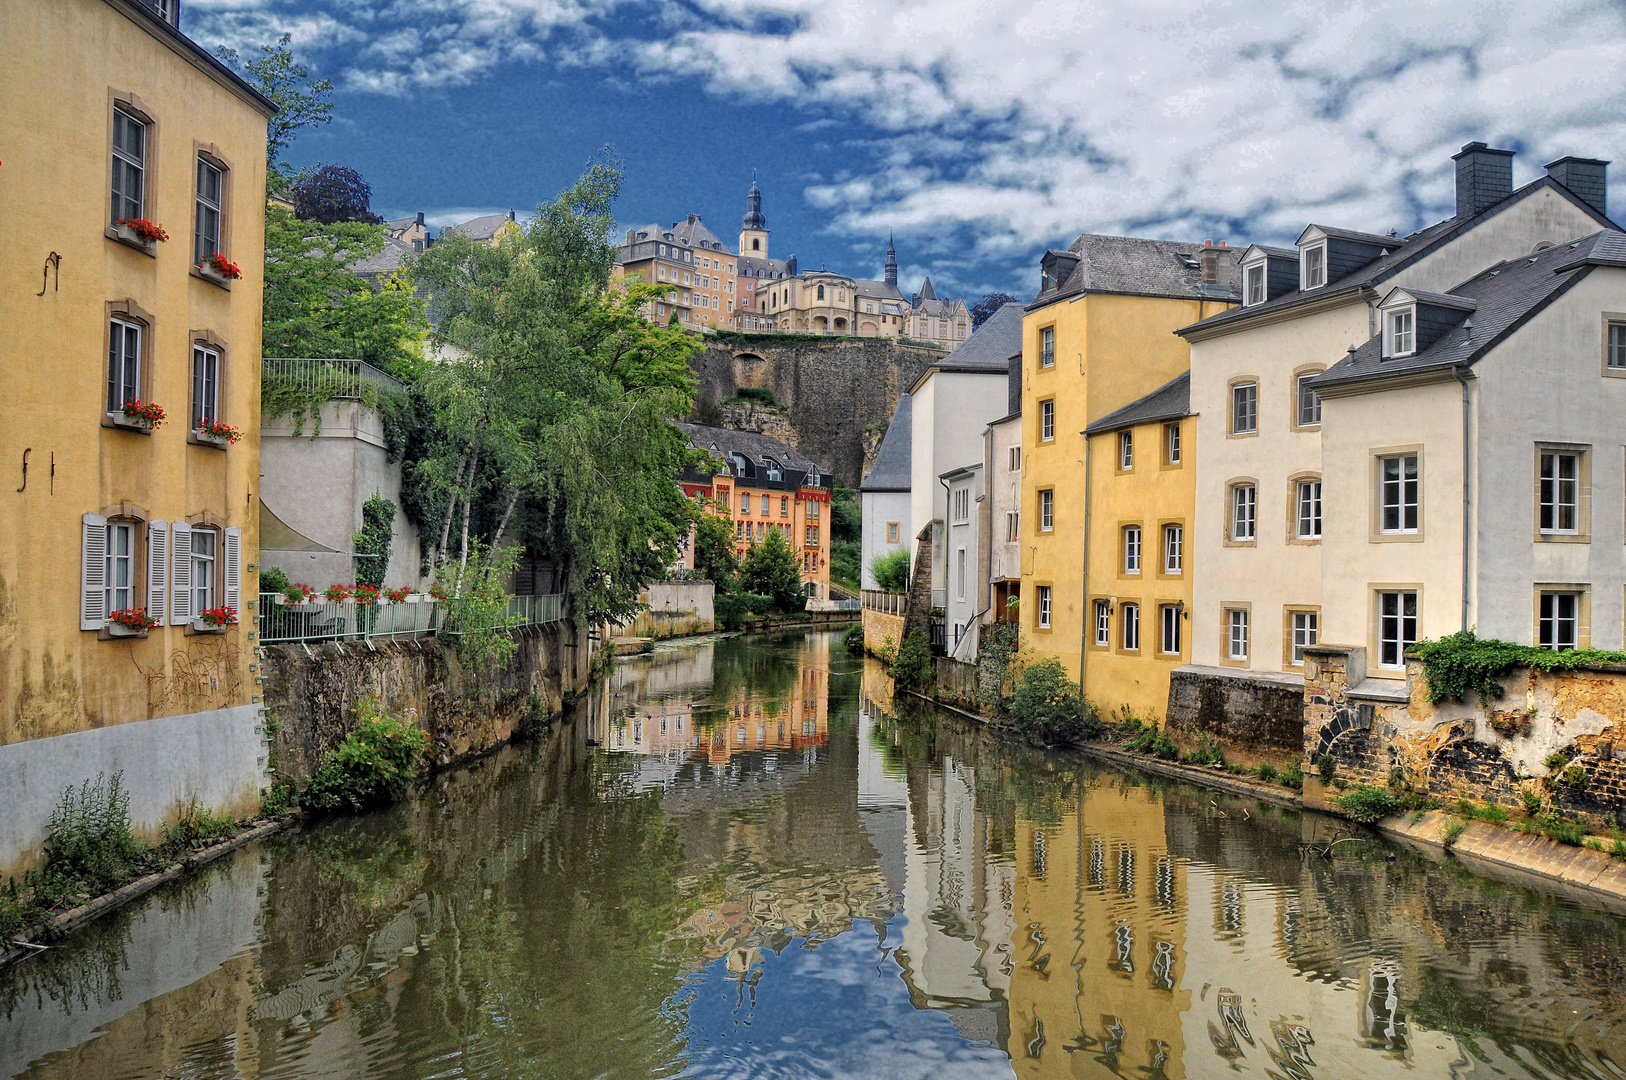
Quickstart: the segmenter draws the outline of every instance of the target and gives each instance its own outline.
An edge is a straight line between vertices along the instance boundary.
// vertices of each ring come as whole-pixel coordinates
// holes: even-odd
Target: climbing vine
[[[355,584],[381,588],[388,568],[396,507],[394,503],[383,497],[380,491],[376,491],[363,505],[363,527],[353,538],[354,553],[358,556]]]
[[[1506,691],[1499,680],[1515,668],[1526,667],[1540,671],[1570,670],[1607,664],[1626,664],[1626,653],[1595,649],[1557,651],[1545,648],[1526,646],[1494,639],[1478,639],[1473,630],[1467,630],[1432,641],[1419,642],[1414,648],[1428,678],[1431,702],[1436,703],[1448,699],[1465,702],[1468,691],[1478,692],[1482,703],[1503,697]]]

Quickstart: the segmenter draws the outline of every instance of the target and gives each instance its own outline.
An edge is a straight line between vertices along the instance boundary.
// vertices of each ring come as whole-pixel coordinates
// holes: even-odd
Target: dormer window
[[[1388,357],[1398,357],[1409,356],[1415,352],[1415,307],[1407,307],[1389,311],[1385,324],[1386,340],[1384,354]]]
[[[1326,267],[1327,245],[1324,243],[1301,249],[1301,262],[1302,272],[1301,289],[1307,290],[1321,287],[1326,284]]]
[[[1245,287],[1244,302],[1246,306],[1251,306],[1264,303],[1266,299],[1266,264],[1261,261],[1245,268]]]

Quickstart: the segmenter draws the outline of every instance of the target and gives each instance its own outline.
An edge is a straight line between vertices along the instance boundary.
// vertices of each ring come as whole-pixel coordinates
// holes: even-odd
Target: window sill
[[[131,230],[126,227],[107,225],[104,230],[104,236],[120,245],[142,253],[152,258],[156,258],[156,242],[144,242]]]
[[[133,630],[114,623],[106,623],[97,633],[97,640],[113,640],[144,639],[149,636],[149,629]]]
[[[1257,539],[1238,540],[1227,538],[1223,542],[1223,546],[1229,548],[1255,548],[1258,546]]]
[[[1405,533],[1374,533],[1369,539],[1374,543],[1420,543],[1425,540],[1422,531]]]
[[[1228,432],[1226,437],[1229,439],[1242,439],[1258,437],[1259,433],[1258,429],[1241,432]]]
[[[193,265],[190,269],[190,276],[208,283],[226,292],[230,292],[232,287],[231,280],[211,270],[199,265]]]
[[[1249,659],[1235,659],[1226,657],[1220,659],[1220,665],[1227,667],[1242,669],[1248,669],[1250,665]]]
[[[217,439],[203,435],[192,429],[188,434],[188,443],[209,448],[224,452],[230,447],[230,441],[223,439]]]
[[[101,426],[108,428],[113,428],[150,436],[154,432],[151,423],[125,416],[121,413],[104,413],[102,419]]]
[[[1586,533],[1538,533],[1535,538],[1535,542],[1540,543],[1567,544],[1587,544],[1591,542],[1591,536]]]
[[[198,619],[186,624],[185,636],[220,636],[225,634],[229,627],[204,624]]]

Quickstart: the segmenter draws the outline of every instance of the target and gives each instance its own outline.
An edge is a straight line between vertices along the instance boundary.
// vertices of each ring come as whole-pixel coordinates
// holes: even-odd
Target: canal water
[[[626,663],[549,736],[438,779],[421,798],[381,814],[322,823],[253,847],[0,975],[0,1077],[335,1078],[522,1077],[1253,1077],[1293,1080],[1399,1077],[1626,1077],[1626,920],[1469,874],[1457,865],[1374,840],[1340,844],[1336,859],[1304,852],[1328,821],[1067,756],[1024,751],[976,724],[890,699],[884,675],[824,633],[679,644]]]

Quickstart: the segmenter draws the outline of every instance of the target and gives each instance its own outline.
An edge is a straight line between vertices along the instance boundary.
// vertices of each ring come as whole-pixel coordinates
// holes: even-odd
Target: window
[[[223,171],[201,158],[197,161],[196,226],[194,263],[201,264],[220,251],[220,236],[223,181]]]
[[[1304,648],[1318,643],[1318,633],[1319,613],[1312,611],[1292,611],[1290,621],[1291,643],[1290,663],[1294,666],[1302,666],[1304,662]]]
[[[108,413],[120,413],[125,403],[141,397],[140,367],[142,327],[138,324],[115,318],[110,321],[107,408]]]
[[[1297,424],[1301,427],[1320,426],[1322,418],[1322,409],[1320,397],[1309,384],[1310,380],[1316,377],[1321,372],[1308,372],[1298,376],[1296,382]]]
[[[1040,441],[1052,441],[1054,437],[1054,400],[1047,400],[1040,403]]]
[[[818,546],[819,542],[819,526],[805,526],[805,545],[812,547]]]
[[[1053,517],[1054,495],[1053,489],[1046,489],[1039,492],[1040,514],[1040,531],[1049,533],[1053,528]]]
[[[953,491],[953,522],[957,524],[963,524],[970,521],[970,489],[961,487]]]
[[[788,496],[782,496],[780,500],[780,514],[781,518],[785,518],[789,517],[789,501]]]
[[[1233,384],[1232,391],[1231,432],[1235,435],[1249,434],[1257,432],[1258,416],[1258,385],[1252,382]]]
[[[1123,540],[1123,569],[1126,574],[1139,574],[1141,567],[1141,553],[1142,539],[1141,528],[1137,526],[1127,526],[1122,530]]]
[[[967,554],[964,546],[956,549],[956,570],[957,596],[960,601],[964,601],[966,597],[967,559]]]
[[[1231,489],[1231,540],[1237,542],[1253,542],[1256,534],[1256,487],[1251,484],[1236,484]]]
[[[1302,288],[1307,289],[1317,288],[1325,284],[1326,270],[1326,257],[1327,249],[1325,243],[1307,248],[1302,252],[1303,264],[1303,277]]]
[[[113,115],[112,178],[111,220],[115,223],[120,220],[144,218],[144,190],[147,125],[122,109],[115,108]]]
[[[1400,311],[1392,312],[1389,318],[1390,346],[1389,355],[1396,357],[1410,355],[1414,350],[1415,339],[1414,324],[1414,310],[1408,308]]]
[[[1139,605],[1132,603],[1126,603],[1121,606],[1121,647],[1126,651],[1139,651]]]
[[[1042,367],[1049,368],[1054,366],[1055,353],[1054,349],[1055,343],[1054,327],[1045,327],[1040,332],[1040,362]]]
[[[1418,529],[1418,457],[1414,454],[1381,457],[1379,461],[1380,477],[1380,532],[1398,534],[1416,533]]]
[[[1181,651],[1181,612],[1177,605],[1162,605],[1159,610],[1160,618],[1160,652],[1167,655],[1178,655]]]
[[[1006,515],[1007,523],[1007,542],[1013,542],[1019,539],[1019,511],[1007,511]]]
[[[1393,669],[1404,667],[1404,652],[1417,643],[1417,594],[1412,591],[1383,591],[1378,594],[1379,604],[1379,667]]]
[[[193,359],[192,429],[200,430],[206,422],[220,420],[219,398],[220,357],[218,352],[199,346],[193,346]]]
[[[1264,263],[1260,262],[1245,268],[1245,305],[1250,306],[1263,303],[1266,299],[1266,267]]]
[[[744,539],[744,528],[746,524],[744,521],[736,520],[736,540],[739,541]]]
[[[134,606],[133,566],[134,562],[134,525],[122,522],[109,522],[106,527],[106,551],[104,584],[104,610],[107,615]]]
[[[818,501],[814,500],[808,500],[806,516],[811,521],[817,521],[820,517],[820,505]]]
[[[763,494],[760,498],[760,514],[765,517],[770,515],[770,496]]]
[[[1038,627],[1048,629],[1051,625],[1051,587],[1047,585],[1039,585],[1036,590],[1038,603],[1036,617]]]
[[[1163,572],[1167,575],[1180,575],[1183,571],[1183,527],[1178,524],[1168,524],[1163,527]]]
[[[1571,452],[1543,451],[1540,455],[1540,532],[1547,534],[1579,534],[1580,454]]]
[[[1165,462],[1170,465],[1177,465],[1181,463],[1181,437],[1180,426],[1178,422],[1164,424],[1164,441]]]
[[[1111,610],[1110,602],[1105,600],[1097,600],[1094,604],[1095,646],[1106,648],[1110,646]]]
[[[900,542],[900,523],[895,521],[887,522],[886,529],[887,544],[896,544]]]
[[[825,300],[825,287],[821,284],[817,286],[817,300]]]
[[[1606,365],[1610,369],[1620,371],[1626,371],[1626,322],[1609,322],[1608,328]]]
[[[1226,645],[1227,657],[1234,661],[1247,661],[1249,653],[1249,611],[1244,608],[1235,608],[1226,610],[1226,622],[1227,638]]]
[[[1301,480],[1296,485],[1296,538],[1302,540],[1319,540],[1322,535],[1322,482],[1318,480]]]
[[[1539,643],[1541,647],[1560,651],[1578,649],[1579,631],[1580,594],[1573,592],[1553,592],[1543,591],[1540,595]]]
[[[1009,448],[1009,471],[1015,472],[1019,472],[1021,468],[1021,446],[1013,446]]]
[[[1129,470],[1133,468],[1133,431],[1122,431],[1119,436],[1119,470]]]
[[[215,606],[215,568],[217,544],[217,534],[211,529],[195,528],[190,531],[190,577],[193,603],[192,612],[194,617]]]

